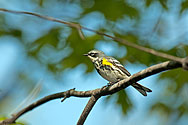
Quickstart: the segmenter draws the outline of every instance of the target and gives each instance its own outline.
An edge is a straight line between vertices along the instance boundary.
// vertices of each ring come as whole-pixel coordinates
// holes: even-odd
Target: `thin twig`
[[[85,37],[82,31],[82,26],[79,24],[78,23],[79,27],[77,29],[79,35],[82,40],[85,40]]]
[[[64,97],[61,101],[61,102],[66,101],[64,100],[70,97],[70,92],[76,89],[74,88],[72,89],[71,89],[67,91],[66,92],[65,96]]]
[[[140,80],[150,76],[158,73],[164,71],[177,68],[182,67],[182,64],[178,62],[174,61],[167,61],[162,63],[154,65],[135,74],[128,78],[120,81],[117,83],[111,86],[107,87],[103,87],[98,89],[86,91],[77,91],[73,89],[69,90],[65,92],[56,93],[56,94],[49,95],[35,102],[24,108],[18,112],[13,116],[12,117],[1,122],[0,121],[0,125],[8,124],[13,123],[21,116],[27,112],[28,112],[37,107],[49,101],[60,98],[64,97],[68,94],[67,93],[71,96],[80,97],[90,97],[95,94],[92,93],[97,93],[98,95],[103,96],[110,95],[119,91]]]
[[[82,29],[92,32],[96,33],[96,34],[108,37],[114,40],[115,41],[119,42],[123,44],[137,49],[154,55],[157,56],[171,60],[179,62],[183,63],[182,62],[183,60],[181,58],[157,51],[149,48],[138,45],[123,39],[106,34],[102,32],[97,31],[86,27],[82,26],[79,24],[74,23],[62,20],[56,19],[52,17],[42,15],[30,12],[21,11],[7,10],[9,9],[0,8],[0,11],[12,13],[23,14],[31,15],[34,16],[47,20],[60,23],[64,24],[72,28],[73,28],[77,29],[79,34],[82,39],[84,39],[85,38],[81,30]]]

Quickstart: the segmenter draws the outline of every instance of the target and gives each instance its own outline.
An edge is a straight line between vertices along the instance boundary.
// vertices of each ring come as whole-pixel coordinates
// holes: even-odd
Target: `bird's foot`
[[[108,83],[106,84],[108,85],[103,86],[102,89],[106,88],[113,85],[115,83],[110,82]]]
[[[110,82],[106,84],[108,85],[106,86],[110,86],[114,84],[115,83]]]

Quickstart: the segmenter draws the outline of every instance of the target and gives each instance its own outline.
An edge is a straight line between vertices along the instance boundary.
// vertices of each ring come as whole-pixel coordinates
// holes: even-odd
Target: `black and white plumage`
[[[104,52],[97,50],[92,50],[85,54],[83,55],[86,56],[90,58],[90,59],[93,63],[97,71],[102,77],[110,82],[110,84],[114,84],[119,81],[123,79],[125,79],[131,76],[131,75],[124,67],[119,61],[112,57],[105,55]],[[147,93],[145,92],[153,92],[148,88],[143,86],[138,83],[133,83],[132,86],[139,91],[142,95],[147,96]]]

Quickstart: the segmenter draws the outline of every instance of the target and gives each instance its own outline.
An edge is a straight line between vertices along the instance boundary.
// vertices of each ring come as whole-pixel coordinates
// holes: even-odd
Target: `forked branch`
[[[60,98],[67,97],[72,97],[70,96],[79,97],[89,97],[93,96],[94,96],[96,101],[92,104],[89,105],[91,105],[86,111],[88,112],[83,112],[80,118],[81,119],[83,119],[81,123],[83,123],[87,117],[93,106],[99,97],[102,96],[110,95],[124,89],[133,83],[150,76],[164,71],[173,69],[177,68],[182,67],[182,64],[178,62],[174,61],[167,61],[162,63],[154,65],[137,73],[133,75],[127,79],[122,80],[117,83],[113,85],[108,87],[104,87],[97,89],[86,91],[77,91],[74,89],[69,90],[65,92],[56,93],[56,94],[49,95],[35,102],[24,108],[15,114],[10,118],[0,122],[0,125],[10,124],[15,122],[19,117],[37,107],[49,101]],[[97,99],[96,96],[93,95],[97,95]],[[91,101],[93,100],[92,97],[91,100]],[[79,121],[78,123],[80,123]]]

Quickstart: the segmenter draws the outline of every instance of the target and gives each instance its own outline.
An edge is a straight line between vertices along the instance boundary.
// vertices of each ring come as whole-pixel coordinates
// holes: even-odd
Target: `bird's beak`
[[[88,54],[83,54],[83,56],[88,56]]]

